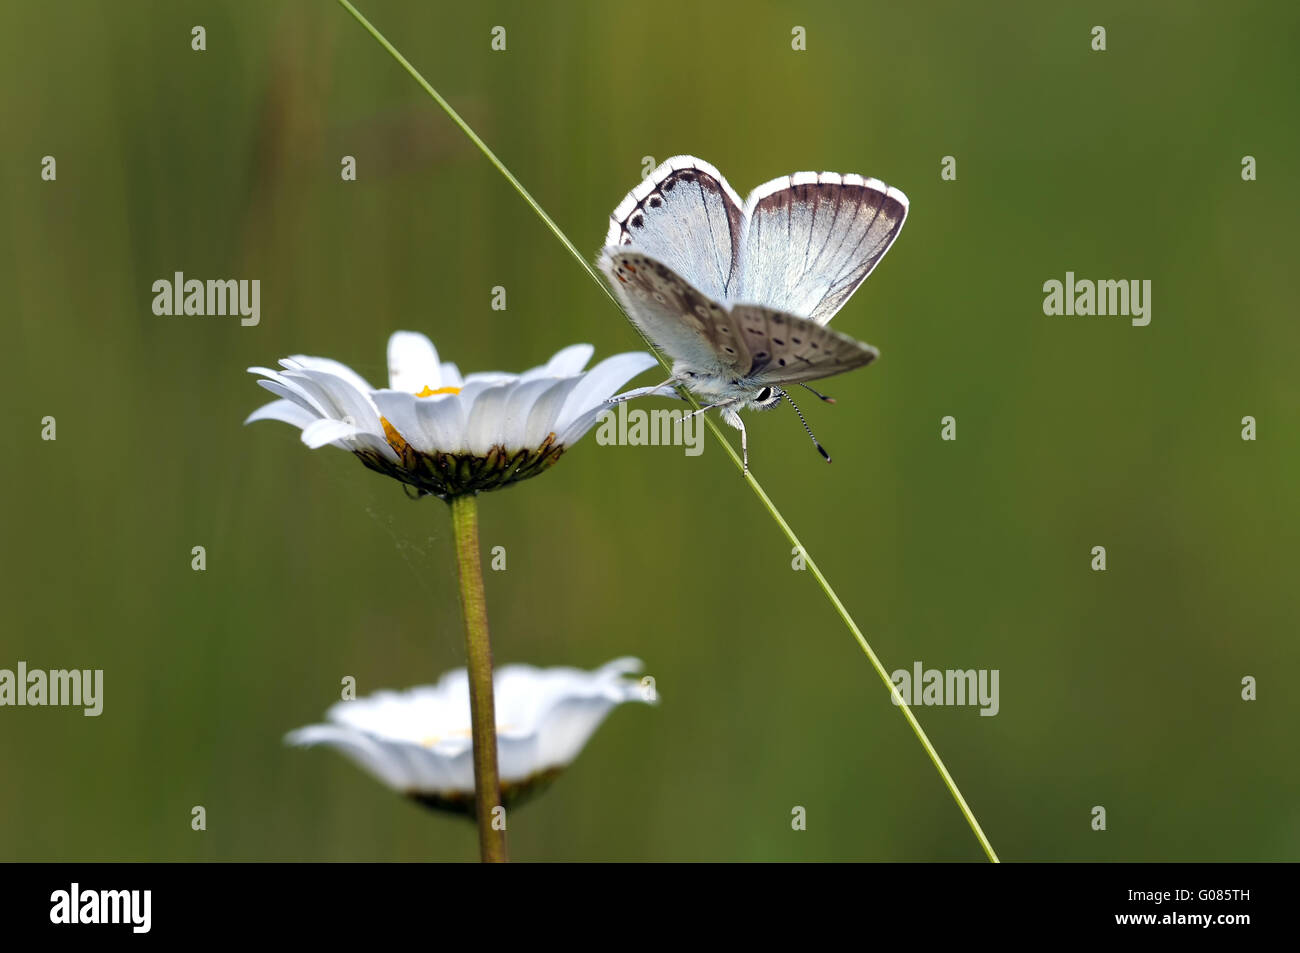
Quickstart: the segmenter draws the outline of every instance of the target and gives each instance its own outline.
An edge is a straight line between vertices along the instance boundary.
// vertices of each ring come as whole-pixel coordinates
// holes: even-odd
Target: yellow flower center
[[[459,394],[462,388],[454,387],[444,387],[437,389],[432,389],[426,384],[423,389],[414,395],[419,398],[423,398],[447,394]]]

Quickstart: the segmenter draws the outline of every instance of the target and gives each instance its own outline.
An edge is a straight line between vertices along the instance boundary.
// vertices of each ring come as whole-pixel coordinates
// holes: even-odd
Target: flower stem
[[[492,657],[480,556],[476,495],[471,493],[454,497],[450,503],[458,570],[460,600],[464,619],[470,694],[476,810],[482,862],[504,862],[508,861],[504,826],[494,830],[494,812],[501,804],[498,768],[496,723],[494,702]]]
[[[790,542],[799,548],[809,569],[886,687],[952,796],[990,862],[999,863],[999,858],[957,785],[924,730],[890,678],[886,669],[822,572],[752,473],[744,468],[742,460],[713,419],[704,414],[705,423],[729,455],[733,463]],[[611,290],[589,262],[539,204],[486,144],[454,109],[395,47],[347,0],[337,0],[438,104],[512,186],[612,302],[622,310]],[[641,334],[649,350],[671,374],[671,366],[647,338]],[[698,411],[700,406],[693,395],[682,389],[683,397]]]

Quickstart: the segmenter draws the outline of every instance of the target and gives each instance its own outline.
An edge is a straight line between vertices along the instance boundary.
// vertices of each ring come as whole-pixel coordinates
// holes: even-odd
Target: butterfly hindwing
[[[732,287],[733,300],[768,306],[827,324],[884,256],[903,227],[909,205],[905,194],[875,179],[832,173],[800,173],[775,179],[755,189],[745,204],[739,277]]]
[[[879,355],[874,348],[822,325],[779,310],[755,305],[720,306],[699,292],[666,265],[638,252],[609,248],[600,260],[615,286],[631,319],[669,358],[701,373],[745,382],[756,387],[815,380],[866,365]]]
[[[625,198],[613,212],[605,245],[636,248],[664,264],[701,292],[717,301],[726,301],[738,275],[743,219],[742,201],[716,168],[701,160],[681,155],[663,162]]]
[[[730,310],[731,317],[742,329],[746,345],[751,357],[751,365],[744,375],[747,381],[758,386],[771,385],[776,386],[816,380],[867,365],[879,355],[875,348],[817,323],[782,311],[755,305],[737,305]]]

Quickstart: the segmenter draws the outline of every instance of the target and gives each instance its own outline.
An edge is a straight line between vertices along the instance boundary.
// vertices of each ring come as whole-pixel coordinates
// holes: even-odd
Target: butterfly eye
[[[758,392],[756,396],[756,400],[761,401],[759,402],[770,400],[772,393],[771,387],[763,387]]]

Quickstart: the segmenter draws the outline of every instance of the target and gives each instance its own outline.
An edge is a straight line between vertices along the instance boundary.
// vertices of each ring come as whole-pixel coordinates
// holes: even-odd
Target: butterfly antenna
[[[797,405],[786,391],[782,391],[782,394],[794,409],[804,427],[805,430],[813,442],[820,454],[825,458],[828,463],[831,462],[831,457],[814,435]]]
[[[801,382],[800,385],[812,393],[823,401],[832,404],[836,403],[835,399],[829,396],[823,394],[806,384]]]

